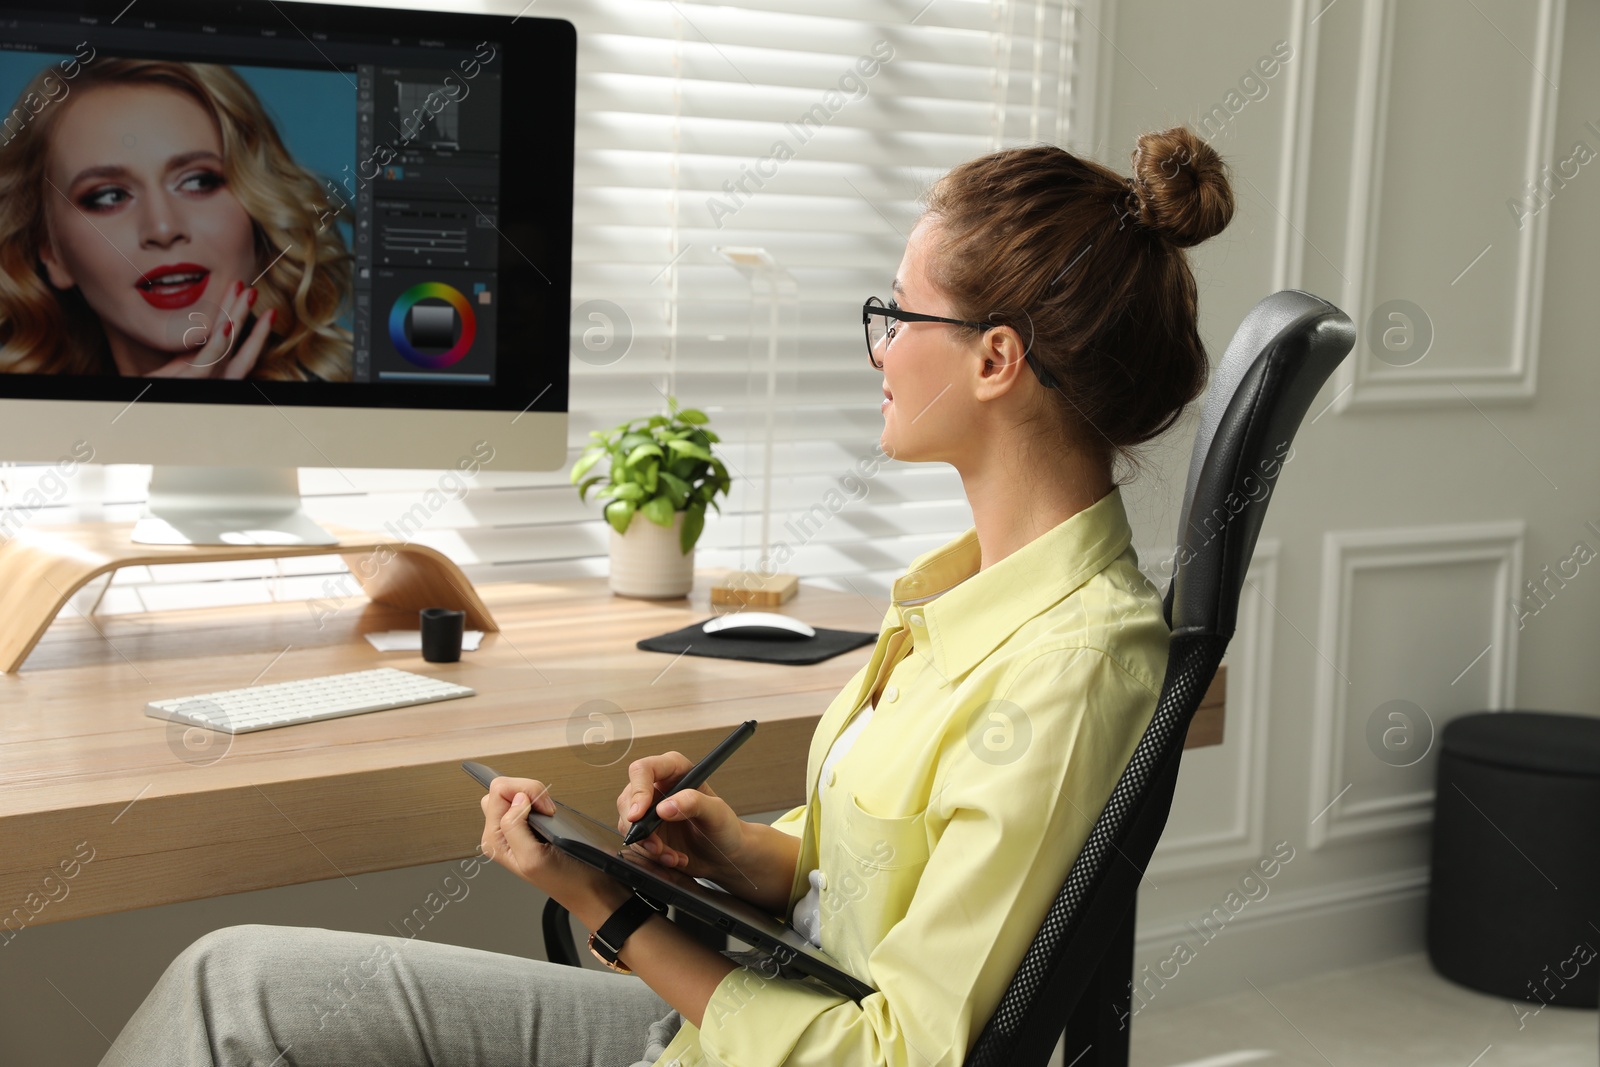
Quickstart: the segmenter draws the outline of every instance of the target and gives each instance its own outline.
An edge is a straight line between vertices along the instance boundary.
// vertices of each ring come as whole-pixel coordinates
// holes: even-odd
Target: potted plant
[[[668,396],[669,414],[629,420],[607,431],[590,431],[594,442],[583,450],[570,476],[584,501],[590,489],[604,482],[596,497],[607,501],[603,514],[612,529],[610,540],[610,586],[617,595],[652,598],[674,598],[687,595],[693,584],[693,549],[703,529],[707,505],[721,511],[715,497],[727,493],[731,480],[723,462],[711,451],[719,436],[706,428],[708,417],[698,409],[679,408],[675,399]],[[589,474],[603,457],[609,465],[606,474]],[[632,521],[641,514],[648,522]]]

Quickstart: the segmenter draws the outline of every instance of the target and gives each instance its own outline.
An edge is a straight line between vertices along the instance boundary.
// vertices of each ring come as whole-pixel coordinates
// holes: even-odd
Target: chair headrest
[[[1203,403],[1180,520],[1172,581],[1165,600],[1166,616],[1173,633],[1209,633],[1230,638],[1235,626],[1240,592],[1272,490],[1288,456],[1300,422],[1322,386],[1353,345],[1357,334],[1348,316],[1327,301],[1299,290],[1285,290],[1261,300],[1244,319],[1214,372]]]

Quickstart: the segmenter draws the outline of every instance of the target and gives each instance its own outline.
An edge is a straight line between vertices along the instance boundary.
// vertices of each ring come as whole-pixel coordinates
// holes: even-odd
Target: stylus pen
[[[746,741],[754,734],[757,724],[756,720],[747,720],[739,726],[713,750],[693,767],[662,796],[663,800],[680,790],[699,787]],[[656,810],[657,801],[651,805],[647,813],[639,820],[631,825],[624,838],[624,846],[630,845],[646,837],[657,829],[662,821]]]

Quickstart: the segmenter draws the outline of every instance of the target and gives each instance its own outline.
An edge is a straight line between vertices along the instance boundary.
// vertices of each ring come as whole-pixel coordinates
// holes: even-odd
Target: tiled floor
[[[1137,1016],[1132,1035],[1131,1067],[1430,1067],[1596,1067],[1600,1061],[1600,1012],[1548,1007],[1519,1019],[1517,1013],[1538,1007],[1473,992],[1437,976],[1421,952],[1363,968],[1325,975],[1160,1011],[1154,1002]]]

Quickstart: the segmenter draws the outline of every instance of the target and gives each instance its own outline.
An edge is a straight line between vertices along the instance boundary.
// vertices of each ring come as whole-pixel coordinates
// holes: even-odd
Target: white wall
[[[1508,707],[1595,714],[1600,572],[1586,566],[1534,615],[1511,607],[1523,580],[1572,555],[1576,541],[1600,551],[1600,468],[1587,410],[1600,388],[1590,309],[1600,220],[1600,167],[1586,166],[1520,229],[1507,202],[1541,166],[1571,157],[1575,140],[1600,151],[1600,89],[1596,60],[1600,15],[1594,4],[1365,0],[1179,5],[1152,0],[1115,0],[1105,9],[1098,156],[1122,164],[1137,131],[1171,122],[1198,123],[1279,40],[1294,52],[1263,94],[1255,83],[1212,142],[1234,166],[1238,212],[1230,229],[1195,255],[1206,341],[1215,355],[1252,302],[1279,287],[1307,288],[1349,310],[1362,333],[1355,353],[1312,405],[1266,522],[1229,660],[1228,738],[1223,746],[1187,755],[1172,817],[1141,894],[1136,971],[1195,954],[1142,986],[1147,1011],[1423,948],[1437,730],[1460,713]],[[1365,739],[1370,716],[1393,700],[1422,709],[1435,730],[1432,750],[1410,767],[1385,762]],[[1170,464],[1136,497],[1138,541],[1170,549],[1189,443],[1176,435]],[[1433,346],[1415,364],[1385,352],[1366,320],[1375,307],[1396,299],[1422,307],[1433,324]],[[1280,841],[1295,857],[1210,941],[1193,930]]]

